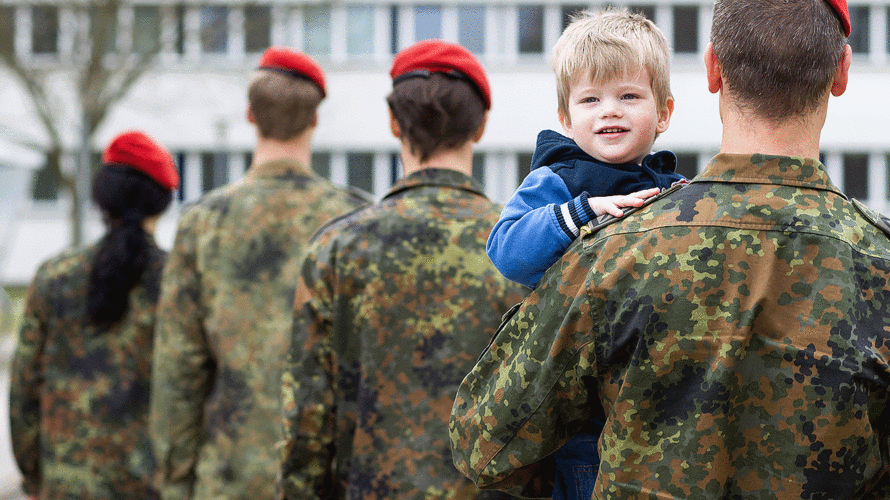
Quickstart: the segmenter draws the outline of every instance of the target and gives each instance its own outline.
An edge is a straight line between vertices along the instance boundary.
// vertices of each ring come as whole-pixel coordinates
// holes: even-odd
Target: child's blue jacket
[[[487,241],[486,250],[493,263],[505,277],[533,289],[546,270],[561,257],[570,244],[578,235],[581,227],[596,216],[589,206],[586,198],[630,193],[654,187],[665,189],[685,178],[675,172],[676,157],[670,150],[646,155],[641,165],[631,164],[609,164],[596,160],[580,149],[572,139],[550,130],[543,130],[538,136],[530,173],[504,207],[500,216]]]

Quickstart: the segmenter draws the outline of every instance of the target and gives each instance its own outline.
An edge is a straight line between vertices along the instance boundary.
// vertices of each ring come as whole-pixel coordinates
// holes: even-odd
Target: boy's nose
[[[620,102],[614,99],[604,99],[600,107],[600,111],[603,117],[612,117],[621,115],[621,109]]]

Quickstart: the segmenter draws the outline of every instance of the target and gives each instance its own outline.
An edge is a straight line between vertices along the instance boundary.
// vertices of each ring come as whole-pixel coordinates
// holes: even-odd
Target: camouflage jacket
[[[150,483],[155,466],[148,429],[153,334],[160,277],[165,255],[151,240],[148,265],[138,285],[130,291],[129,309],[125,317],[114,326],[101,332],[87,322],[87,298],[91,270],[99,245],[68,251],[44,263],[39,269],[27,293],[25,314],[11,370],[10,411],[12,446],[16,460],[23,474],[25,492],[43,499],[157,499],[157,492]]]
[[[310,237],[325,221],[365,204],[367,200],[336,187],[294,162],[280,160],[252,166],[243,180],[209,193],[183,214],[163,278],[156,338],[152,401],[152,431],[162,477],[162,494],[166,500],[189,498],[268,499],[274,495],[279,456],[274,447],[280,439],[280,375],[289,340],[294,288],[297,279],[299,260]]]
[[[486,198],[475,180],[451,169],[427,169],[400,180],[380,203],[351,215],[325,229],[308,252],[296,298],[292,351],[283,379],[286,438],[282,492],[289,499],[329,498],[342,499],[466,499],[503,497],[501,492],[481,492],[453,467],[446,425],[457,387],[489,341],[505,311],[529,291],[503,278],[485,255],[485,242],[501,208]]]
[[[563,444],[599,405],[607,422],[599,444],[602,461],[593,498],[625,499],[660,498],[746,498],[795,499],[890,498],[890,399],[890,243],[886,219],[845,198],[832,184],[819,161],[796,158],[721,154],[688,186],[665,195],[637,213],[576,241],[499,331],[493,343],[459,389],[450,423],[455,465],[480,486],[518,491],[530,484],[551,453]]]

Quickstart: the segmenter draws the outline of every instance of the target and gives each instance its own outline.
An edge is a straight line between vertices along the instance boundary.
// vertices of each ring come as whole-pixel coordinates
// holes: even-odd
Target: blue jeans
[[[604,423],[601,418],[595,418],[590,420],[583,430],[574,436],[553,455],[556,467],[556,472],[552,499],[557,500],[590,500],[597,476],[600,460],[598,452],[598,440],[602,431]]]

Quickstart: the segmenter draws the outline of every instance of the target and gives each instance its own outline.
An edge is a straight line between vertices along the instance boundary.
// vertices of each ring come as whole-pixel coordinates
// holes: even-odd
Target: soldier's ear
[[[390,129],[393,136],[396,138],[401,140],[401,132],[400,127],[391,110],[389,110]]]

